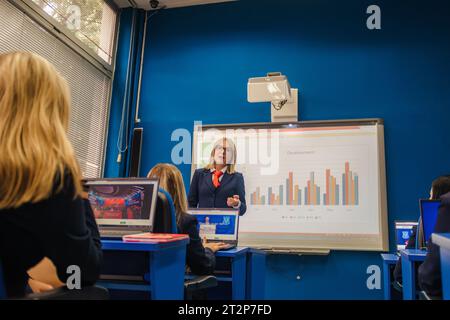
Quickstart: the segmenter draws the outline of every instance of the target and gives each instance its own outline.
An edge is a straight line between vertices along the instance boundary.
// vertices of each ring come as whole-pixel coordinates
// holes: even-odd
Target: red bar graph
[[[342,173],[342,185],[337,184],[337,179],[331,168],[325,168],[322,188],[320,187],[316,177],[316,173],[313,171],[309,173],[309,179],[303,183],[295,183],[295,176],[293,171],[288,171],[286,177],[282,183],[276,186],[262,187],[258,185],[250,195],[250,205],[288,205],[292,206],[309,205],[323,205],[327,206],[346,205],[359,205],[359,187],[358,174],[350,170],[350,164],[347,160],[344,165],[344,173]]]
[[[330,169],[326,169],[325,171],[326,187],[324,198],[324,204],[327,205],[338,205],[339,203],[339,185],[336,185],[336,178],[331,174],[331,170]]]
[[[306,199],[305,204],[308,205],[320,205],[320,187],[315,183],[315,179],[314,172],[310,172],[310,178],[307,182],[307,186],[305,189],[305,197]]]
[[[343,201],[342,205],[359,205],[359,179],[358,174],[351,171],[349,162],[345,162],[345,172],[342,176]]]

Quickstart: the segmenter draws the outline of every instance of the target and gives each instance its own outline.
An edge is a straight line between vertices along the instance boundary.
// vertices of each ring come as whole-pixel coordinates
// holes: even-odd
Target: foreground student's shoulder
[[[61,186],[61,175],[57,173],[54,178],[53,187],[53,195],[66,196],[72,198],[73,198],[76,192],[75,183],[76,183],[73,178],[72,174],[66,169],[62,178],[62,189]]]

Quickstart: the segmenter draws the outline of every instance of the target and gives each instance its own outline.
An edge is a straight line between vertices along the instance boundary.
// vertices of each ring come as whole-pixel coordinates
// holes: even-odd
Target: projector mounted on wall
[[[294,122],[298,121],[298,89],[291,88],[289,83],[287,77],[279,72],[271,72],[273,73],[268,73],[266,77],[249,78],[247,86],[247,91],[248,101],[252,103],[255,102],[271,102],[271,118],[272,122]]]

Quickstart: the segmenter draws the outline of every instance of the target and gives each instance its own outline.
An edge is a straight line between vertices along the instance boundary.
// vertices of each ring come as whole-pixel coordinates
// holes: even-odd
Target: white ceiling
[[[235,0],[159,0],[159,7],[164,6],[164,5],[168,8],[172,8],[188,6],[207,4],[224,2],[237,1]],[[147,10],[153,10],[150,5],[150,0],[113,0],[120,8],[131,7],[135,7]]]

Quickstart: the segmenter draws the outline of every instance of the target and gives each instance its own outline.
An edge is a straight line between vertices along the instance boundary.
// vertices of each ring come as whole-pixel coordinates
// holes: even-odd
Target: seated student
[[[52,261],[46,257],[33,267],[27,271],[29,277],[28,284],[33,293],[39,293],[51,290],[65,285],[58,277],[56,268]],[[86,221],[88,227],[92,232],[92,237],[97,247],[101,247],[100,237],[94,215],[89,201],[87,192],[83,190],[82,196],[83,200],[83,204],[87,218]]]
[[[441,176],[434,180],[431,187],[430,193],[430,197],[429,199],[433,200],[437,200],[443,195],[450,191],[450,176],[446,175],[447,176]],[[416,249],[416,242],[420,244],[423,243],[423,234],[421,224],[421,220],[419,217],[419,223],[417,228],[414,228],[413,232],[410,237],[407,244],[406,249]],[[399,259],[395,267],[393,275],[394,275],[394,280],[397,281],[401,286],[402,282],[402,272],[401,259]],[[420,237],[416,240],[416,237]]]
[[[430,238],[427,245],[427,255],[424,262],[420,266],[418,270],[418,280],[420,288],[430,297],[442,297],[442,286],[441,267],[439,247],[433,243]],[[439,209],[435,227],[433,233],[450,233],[450,191],[440,197],[441,203]],[[449,183],[450,185],[450,177],[448,177]]]
[[[159,178],[160,187],[166,190],[172,196],[176,212],[176,221],[179,233],[189,235],[190,241],[187,246],[186,263],[194,274],[201,275],[213,273],[215,266],[215,252],[226,246],[222,243],[209,243],[203,242],[199,235],[198,228],[198,222],[196,218],[187,213],[187,204],[185,188],[180,171],[174,166],[170,164],[158,164],[152,168],[148,174],[148,178]]]
[[[86,212],[81,196],[82,192],[80,170],[67,134],[69,119],[69,91],[66,82],[49,62],[35,54],[23,52],[16,52],[0,55],[0,247],[0,260],[2,264],[6,289],[8,297],[20,297],[26,293],[26,286],[29,279],[27,272],[40,262],[48,266],[53,266],[59,280],[64,283],[71,274],[67,273],[68,266],[75,265],[81,269],[81,286],[94,284],[98,277],[102,256],[97,227],[93,215]],[[44,290],[53,287],[44,285]]]

